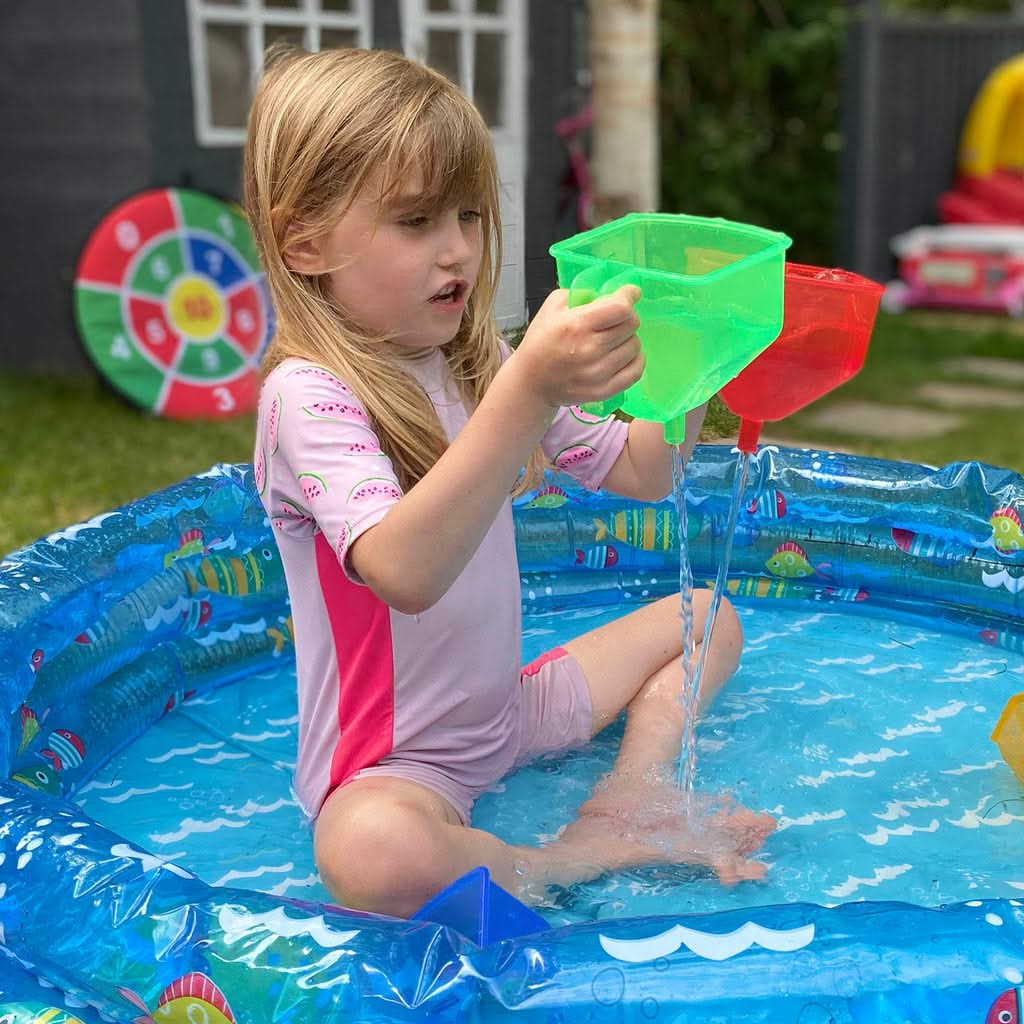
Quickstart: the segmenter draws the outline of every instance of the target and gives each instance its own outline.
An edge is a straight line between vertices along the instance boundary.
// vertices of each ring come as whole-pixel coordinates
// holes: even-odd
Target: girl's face
[[[339,268],[328,272],[331,297],[367,332],[384,335],[399,345],[415,348],[431,348],[445,345],[454,339],[480,267],[482,246],[479,210],[470,205],[428,210],[422,199],[418,181],[414,179],[398,196],[381,207],[379,183],[373,181],[321,243],[325,266]]]

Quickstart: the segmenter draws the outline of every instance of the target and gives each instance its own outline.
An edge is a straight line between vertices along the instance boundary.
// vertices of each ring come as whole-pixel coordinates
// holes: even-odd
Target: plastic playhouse
[[[887,285],[882,305],[890,313],[916,306],[950,307],[1003,312],[1015,317],[1024,315],[1024,227],[985,225],[951,224],[931,227],[921,227],[895,237],[890,244],[898,258],[900,279]]]
[[[990,73],[974,101],[965,122],[960,141],[955,185],[937,199],[941,226],[920,227],[895,237],[891,244],[898,261],[899,279],[888,284],[882,306],[893,313],[914,306],[950,307],[1001,312],[1014,316],[1024,315],[1024,55],[1000,64]]]

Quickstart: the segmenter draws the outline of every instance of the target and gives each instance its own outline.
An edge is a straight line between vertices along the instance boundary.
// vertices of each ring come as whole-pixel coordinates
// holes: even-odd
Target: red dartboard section
[[[134,195],[111,210],[89,238],[78,264],[74,288],[74,306],[79,332],[93,362],[114,387],[137,405],[163,416],[181,419],[229,417],[256,407],[259,361],[273,331],[273,310],[247,222],[235,208],[208,195],[187,189],[158,189]]]

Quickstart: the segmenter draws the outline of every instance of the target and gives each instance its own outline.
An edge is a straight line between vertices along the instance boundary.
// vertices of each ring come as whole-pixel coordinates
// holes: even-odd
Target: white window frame
[[[477,32],[500,32],[504,34],[509,51],[509,66],[525,68],[524,37],[525,0],[504,0],[504,10],[499,14],[478,13],[473,8],[473,0],[451,0],[454,10],[441,12],[427,11],[424,0],[401,0],[402,45],[405,55],[426,64],[427,53],[426,40],[428,31],[435,29],[459,32],[459,85],[467,95],[474,99],[475,55],[472,39]],[[501,91],[500,123],[489,130],[498,136],[512,126],[524,124],[525,91],[512,87],[510,82]]]
[[[245,0],[231,5],[209,0],[187,0],[187,11],[192,79],[195,135],[199,145],[210,147],[241,146],[245,140],[245,128],[219,126],[212,123],[209,87],[209,69],[205,30],[208,24],[240,25],[247,29],[250,67],[253,87],[263,70],[265,28],[274,25],[304,28],[303,46],[309,51],[319,50],[322,29],[341,29],[356,30],[358,47],[367,48],[371,45],[372,19],[372,0],[354,0],[352,12],[330,12],[322,10],[318,0],[301,0],[293,9],[264,7],[262,0]]]

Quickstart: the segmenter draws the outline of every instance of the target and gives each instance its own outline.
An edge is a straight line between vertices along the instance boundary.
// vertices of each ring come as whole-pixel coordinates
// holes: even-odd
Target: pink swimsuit
[[[345,384],[323,368],[290,358],[269,374],[261,393],[255,455],[256,482],[281,552],[292,608],[298,680],[299,746],[294,789],[307,815],[315,817],[332,791],[358,775],[385,774],[419,782],[447,799],[467,823],[473,800],[517,764],[542,752],[581,744],[589,737],[591,709],[586,680],[574,659],[558,650],[521,669],[521,598],[511,505],[507,500],[472,559],[442,599],[420,616],[407,616],[389,607],[354,576],[345,556],[354,539],[381,521],[402,493],[360,402]],[[545,452],[586,486],[597,489],[624,447],[627,426],[612,419],[597,421],[575,409],[561,409],[543,440]],[[439,348],[406,363],[433,403],[450,440],[469,419]]]

